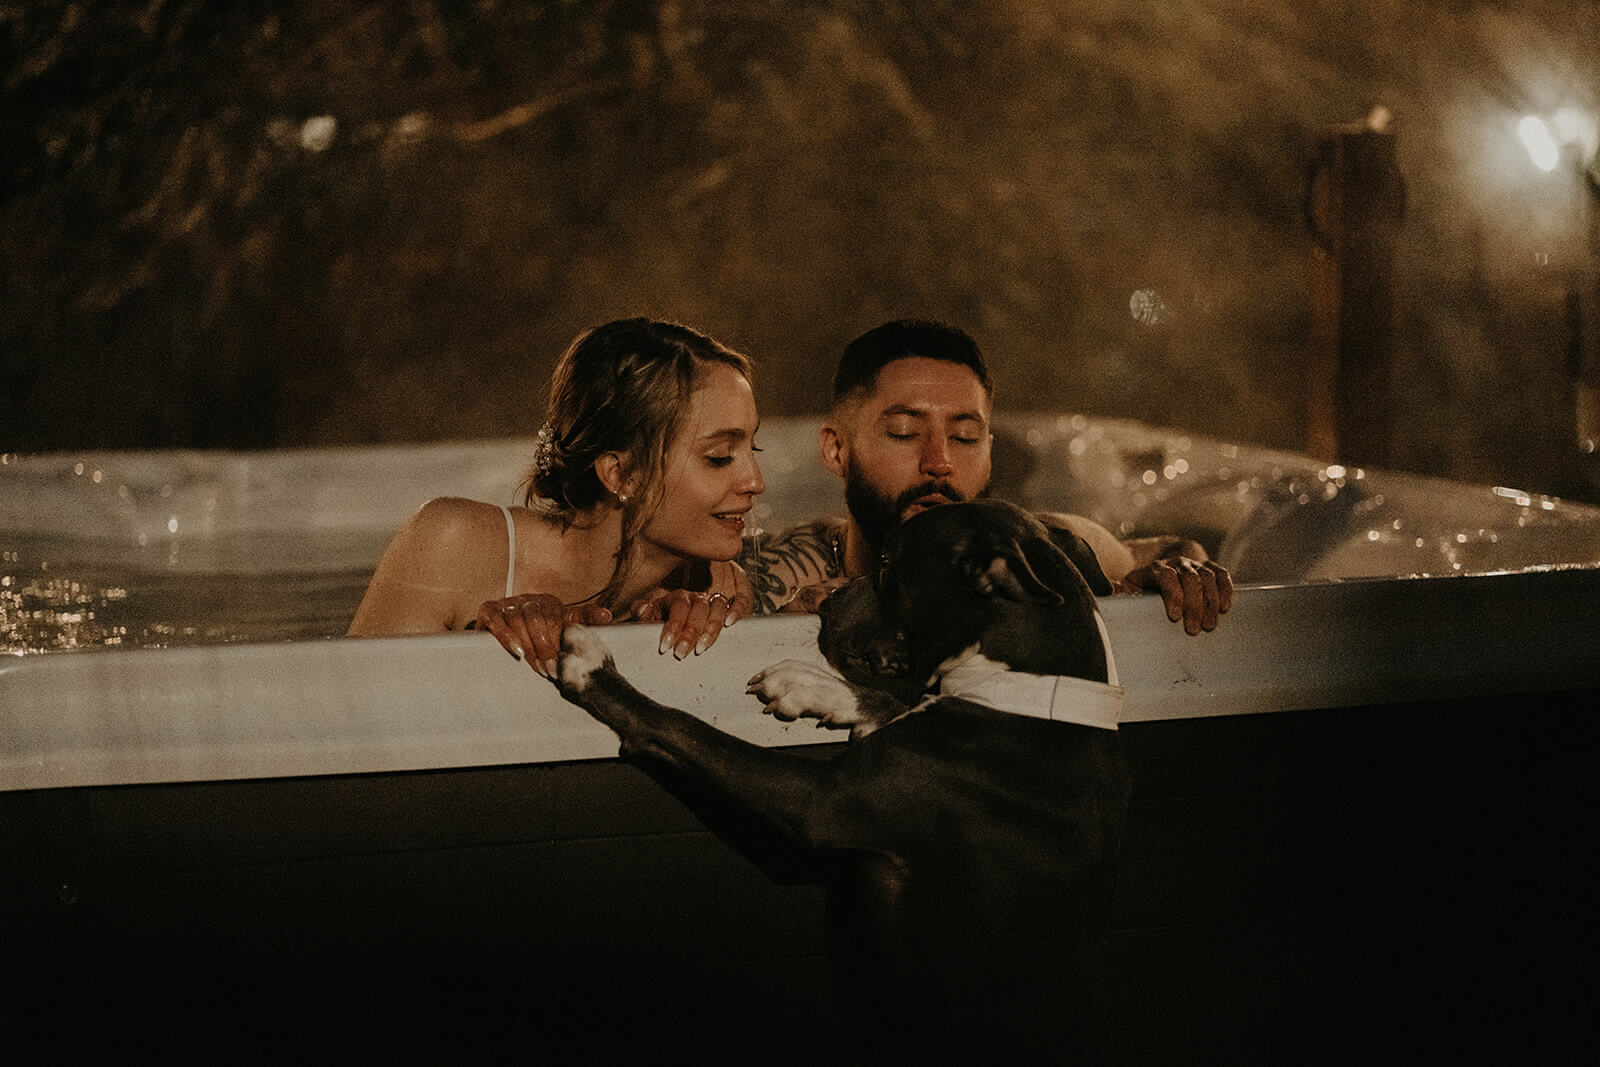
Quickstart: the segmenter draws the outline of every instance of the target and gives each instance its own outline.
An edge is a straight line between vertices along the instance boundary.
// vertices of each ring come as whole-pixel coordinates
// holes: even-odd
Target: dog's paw
[[[592,674],[606,665],[611,658],[609,648],[595,630],[578,624],[568,624],[563,629],[560,658],[558,665],[558,678],[563,688],[575,692],[581,692],[587,688]]]
[[[854,689],[840,676],[816,665],[793,660],[786,660],[760,672],[750,680],[748,690],[765,704],[765,711],[784,721],[794,721],[804,717],[817,718],[819,727],[841,728],[854,727],[862,721],[861,709]]]

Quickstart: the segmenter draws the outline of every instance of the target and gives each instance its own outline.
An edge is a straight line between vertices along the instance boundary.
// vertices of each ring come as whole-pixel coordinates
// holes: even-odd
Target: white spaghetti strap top
[[[508,560],[505,585],[505,596],[509,598],[514,595],[514,587],[513,582],[515,561],[516,539],[514,521],[511,511],[506,505],[499,505],[505,517],[508,536]]]

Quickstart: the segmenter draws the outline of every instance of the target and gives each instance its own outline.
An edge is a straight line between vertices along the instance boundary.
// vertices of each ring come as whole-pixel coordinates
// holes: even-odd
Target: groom
[[[871,329],[845,347],[833,382],[831,411],[820,432],[822,462],[844,482],[847,516],[806,522],[766,540],[741,560],[754,587],[757,613],[812,611],[833,588],[875,569],[883,537],[901,522],[927,508],[986,495],[990,479],[992,438],[990,427],[993,390],[981,352],[971,337],[954,326],[919,320],[899,320]],[[1232,604],[1232,578],[1195,542],[1170,536],[1121,541],[1093,520],[1063,513],[1042,513],[1041,522],[1070,530],[1092,545],[1106,574],[1122,589],[1159,591],[1170,620],[1182,622],[1190,635],[1213,630]]]

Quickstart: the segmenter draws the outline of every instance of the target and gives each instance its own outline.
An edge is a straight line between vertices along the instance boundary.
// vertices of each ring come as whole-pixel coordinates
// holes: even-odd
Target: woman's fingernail
[[[688,655],[691,647],[686,640],[677,644],[674,649],[674,654],[677,659],[681,660]]]
[[[658,654],[665,654],[672,644],[671,635],[664,633],[661,638],[658,649]]]
[[[710,647],[711,642],[711,638],[709,634],[702,634],[697,642],[694,650],[696,655],[702,654],[706,649]]]
[[[554,680],[557,676],[557,665],[555,660],[551,659],[544,662],[544,672],[548,678]]]

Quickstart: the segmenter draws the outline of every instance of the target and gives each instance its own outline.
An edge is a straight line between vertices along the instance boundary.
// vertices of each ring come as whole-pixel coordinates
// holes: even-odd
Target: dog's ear
[[[1113,591],[1112,584],[1104,572],[1095,553],[1086,541],[1069,530],[1045,523],[1051,543],[1061,551],[1074,566],[1096,596],[1110,596]]]
[[[973,544],[963,556],[963,564],[970,589],[986,596],[997,596],[1018,602],[1054,606],[1063,603],[1064,597],[1039,578],[1018,543],[1011,541],[981,541]]]

